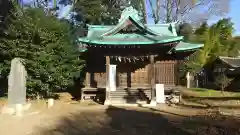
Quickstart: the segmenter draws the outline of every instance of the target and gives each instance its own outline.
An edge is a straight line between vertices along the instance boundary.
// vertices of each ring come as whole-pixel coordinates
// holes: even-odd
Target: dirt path
[[[66,117],[70,114],[72,113],[79,112],[86,110],[98,110],[105,109],[105,107],[103,106],[93,106],[89,107],[85,106],[80,106],[77,104],[72,104],[60,102],[57,102],[53,108],[47,109],[45,104],[41,103],[39,104],[33,103],[31,107],[28,111],[24,112],[23,116],[19,117],[6,114],[0,114],[0,135],[31,135],[35,135],[37,130],[44,127],[49,127],[53,125],[56,125],[61,118]]]
[[[59,102],[52,108],[47,110],[44,106],[32,106],[32,110],[26,113],[23,117],[19,118],[7,115],[0,115],[0,135],[95,135],[99,134],[110,135],[166,135],[164,134],[173,135],[193,135],[197,132],[200,134],[206,134],[210,122],[204,121],[202,117],[199,118],[196,116],[202,113],[194,109],[183,109],[160,106],[154,109],[133,107],[109,107],[97,105],[85,106],[78,104],[70,104]],[[214,126],[207,134],[211,135],[219,134],[219,130]],[[235,128],[232,125],[238,125],[240,124],[232,120],[227,121],[231,121],[231,128]],[[236,134],[237,129],[231,129],[231,134]]]

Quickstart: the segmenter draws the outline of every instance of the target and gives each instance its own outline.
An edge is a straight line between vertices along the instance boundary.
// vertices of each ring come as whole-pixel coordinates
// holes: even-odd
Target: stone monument
[[[26,104],[26,81],[27,73],[23,64],[22,63],[20,58],[14,58],[11,62],[11,66],[10,73],[8,77],[8,101],[9,105],[22,104]]]
[[[29,109],[25,107],[27,106],[29,107],[30,106],[26,104],[26,83],[27,71],[26,71],[24,66],[22,63],[22,59],[20,58],[14,58],[11,62],[11,66],[10,73],[8,77],[8,104],[7,109],[5,106],[5,113],[15,114],[19,116],[20,116],[23,110],[27,109]]]

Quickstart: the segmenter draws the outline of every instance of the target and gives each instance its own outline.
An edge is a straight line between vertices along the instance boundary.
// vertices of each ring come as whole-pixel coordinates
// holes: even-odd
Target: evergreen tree
[[[103,25],[101,24],[108,25],[115,24],[117,23],[119,18],[120,18],[121,10],[122,9],[121,6],[122,5],[121,1],[115,0],[78,0],[74,5],[74,12],[78,13],[77,14],[76,17],[78,21],[82,22],[84,24],[88,24]]]
[[[193,29],[191,25],[192,24],[186,23],[184,23],[180,25],[178,31],[178,35],[183,36],[184,36],[184,41],[188,42],[190,39],[190,37],[193,33]]]
[[[201,36],[201,35],[205,35],[209,27],[207,23],[208,22],[203,22],[200,26],[200,27],[195,30],[195,34]]]
[[[205,64],[213,62],[218,56],[237,56],[239,53],[238,45],[236,41],[232,36],[233,30],[234,30],[233,25],[233,24],[230,19],[222,19],[208,28],[207,24],[205,23],[204,23],[195,31],[196,39],[201,42],[204,43],[204,47],[197,52],[196,55],[196,59],[186,62],[187,64],[187,69],[196,72],[204,66]]]
[[[46,15],[46,14],[42,8],[25,8],[27,9],[18,10],[11,15],[8,20],[7,28],[4,32],[4,35],[0,37],[0,61],[1,65],[0,67],[1,77],[6,78],[9,72],[10,65],[10,61],[15,57],[19,57],[24,59],[24,63],[27,70],[28,74],[27,88],[29,96],[36,96],[37,93],[41,95],[46,96],[50,94],[55,90],[59,90],[63,89],[72,84],[75,77],[79,77],[81,70],[83,66],[83,61],[80,59],[77,45],[72,35],[70,26],[68,23],[59,21],[56,17],[50,14]]]

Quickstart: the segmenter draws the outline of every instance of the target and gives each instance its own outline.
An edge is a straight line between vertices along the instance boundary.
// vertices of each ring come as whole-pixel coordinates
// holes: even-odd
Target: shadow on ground
[[[231,120],[232,125],[225,124],[227,125],[215,125],[215,123],[220,123],[216,121],[205,121],[202,117],[196,116],[196,118],[191,117],[185,118],[187,117],[164,115],[159,113],[155,113],[150,110],[136,110],[113,107],[109,107],[108,109],[104,110],[86,111],[73,113],[60,119],[56,125],[39,128],[38,131],[39,134],[50,135],[101,135],[164,135],[198,135],[202,134],[213,135],[225,135],[233,134],[231,135],[239,134],[238,127],[239,123],[235,123],[235,121]],[[231,126],[234,124],[236,126]]]

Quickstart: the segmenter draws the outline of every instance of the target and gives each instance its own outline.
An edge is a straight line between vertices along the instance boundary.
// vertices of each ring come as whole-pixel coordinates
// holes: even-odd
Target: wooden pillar
[[[85,84],[86,82],[85,87],[87,87],[87,88],[91,87],[90,83],[91,85],[91,77],[89,72],[86,72],[86,79]]]
[[[180,83],[180,77],[178,72],[181,71],[179,69],[180,65],[180,61],[177,61],[175,69],[175,81],[176,79],[175,85],[179,85]]]
[[[156,83],[155,82],[155,66],[154,55],[150,55],[150,72],[151,70],[150,75],[151,89],[151,104],[156,104],[156,100],[155,87]]]
[[[109,56],[105,56],[106,58],[106,87],[105,100],[104,104],[107,105],[111,104],[110,103],[110,98],[109,100],[110,95],[110,91],[107,90],[108,85],[107,87],[109,80],[109,72],[110,58]]]

